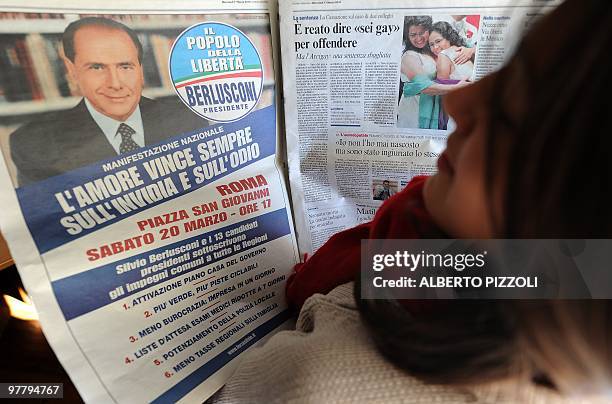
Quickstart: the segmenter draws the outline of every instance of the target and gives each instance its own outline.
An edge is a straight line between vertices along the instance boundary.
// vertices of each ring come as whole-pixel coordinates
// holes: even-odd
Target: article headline
[[[348,25],[341,22],[336,22],[332,24],[306,25],[295,21],[294,26],[294,34],[297,36],[303,35],[313,39],[313,35],[320,35],[317,40],[295,41],[294,44],[296,53],[302,50],[323,49],[356,48],[358,45],[358,40],[354,39],[356,34],[360,34],[373,35],[377,37],[384,35],[388,36],[399,31],[401,27],[396,24],[375,24],[373,22],[357,25]],[[347,35],[352,39],[347,39],[340,37],[337,39],[330,39],[326,35]]]

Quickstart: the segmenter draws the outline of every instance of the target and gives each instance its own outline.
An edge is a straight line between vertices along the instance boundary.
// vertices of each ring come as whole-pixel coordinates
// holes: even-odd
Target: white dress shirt
[[[145,147],[144,130],[139,105],[134,111],[125,121],[121,122],[113,119],[97,111],[85,97],[85,104],[91,116],[103,132],[109,142],[117,153],[120,154],[120,145],[122,140],[121,135],[117,133],[117,131],[121,123],[124,123],[132,128],[135,132],[132,137],[135,143],[142,147]]]

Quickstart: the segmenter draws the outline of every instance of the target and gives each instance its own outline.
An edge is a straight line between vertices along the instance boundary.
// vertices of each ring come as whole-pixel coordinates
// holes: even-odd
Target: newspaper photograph
[[[107,6],[72,2],[47,2],[38,8],[0,3],[0,171],[0,225],[27,290],[36,306],[46,338],[86,402],[201,402],[221,387],[245,351],[285,323],[289,317],[284,298],[285,280],[298,258],[284,173],[280,163],[278,113],[270,12],[266,3],[248,2],[226,6],[220,1],[172,3],[161,8]]]
[[[540,16],[559,3],[535,4],[530,1],[513,2],[503,1],[372,1],[342,0],[326,3],[315,1],[286,1],[279,4],[288,165],[298,243],[301,253],[312,253],[334,233],[370,220],[382,203],[395,193],[403,189],[413,176],[434,173],[438,155],[445,148],[446,138],[454,128],[454,122],[443,109],[444,94],[474,82],[502,66],[513,50],[525,30]]]

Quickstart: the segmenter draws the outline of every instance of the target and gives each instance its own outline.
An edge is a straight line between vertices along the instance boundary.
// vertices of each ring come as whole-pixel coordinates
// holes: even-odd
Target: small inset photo
[[[403,46],[404,50],[400,61],[401,69],[398,106],[397,127],[440,130],[447,130],[449,118],[442,106],[442,97],[449,92],[467,86],[474,78],[474,65],[478,43],[478,33],[480,22],[480,15],[420,15],[404,17]]]
[[[378,200],[383,201],[389,198],[398,192],[398,182],[393,180],[385,179],[374,179],[372,182],[372,190],[373,200]]]

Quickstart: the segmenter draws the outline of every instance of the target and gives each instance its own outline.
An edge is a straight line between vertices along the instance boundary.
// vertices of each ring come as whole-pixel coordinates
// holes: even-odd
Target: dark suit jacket
[[[50,113],[17,129],[10,137],[10,145],[12,158],[17,168],[18,181],[21,186],[117,156],[116,152],[87,110],[84,99],[72,109]],[[174,99],[169,102],[154,101],[143,97],[140,103],[140,108],[144,131],[145,142],[147,146],[161,142],[170,137],[195,130],[207,126],[208,122],[191,111],[179,101]]]

